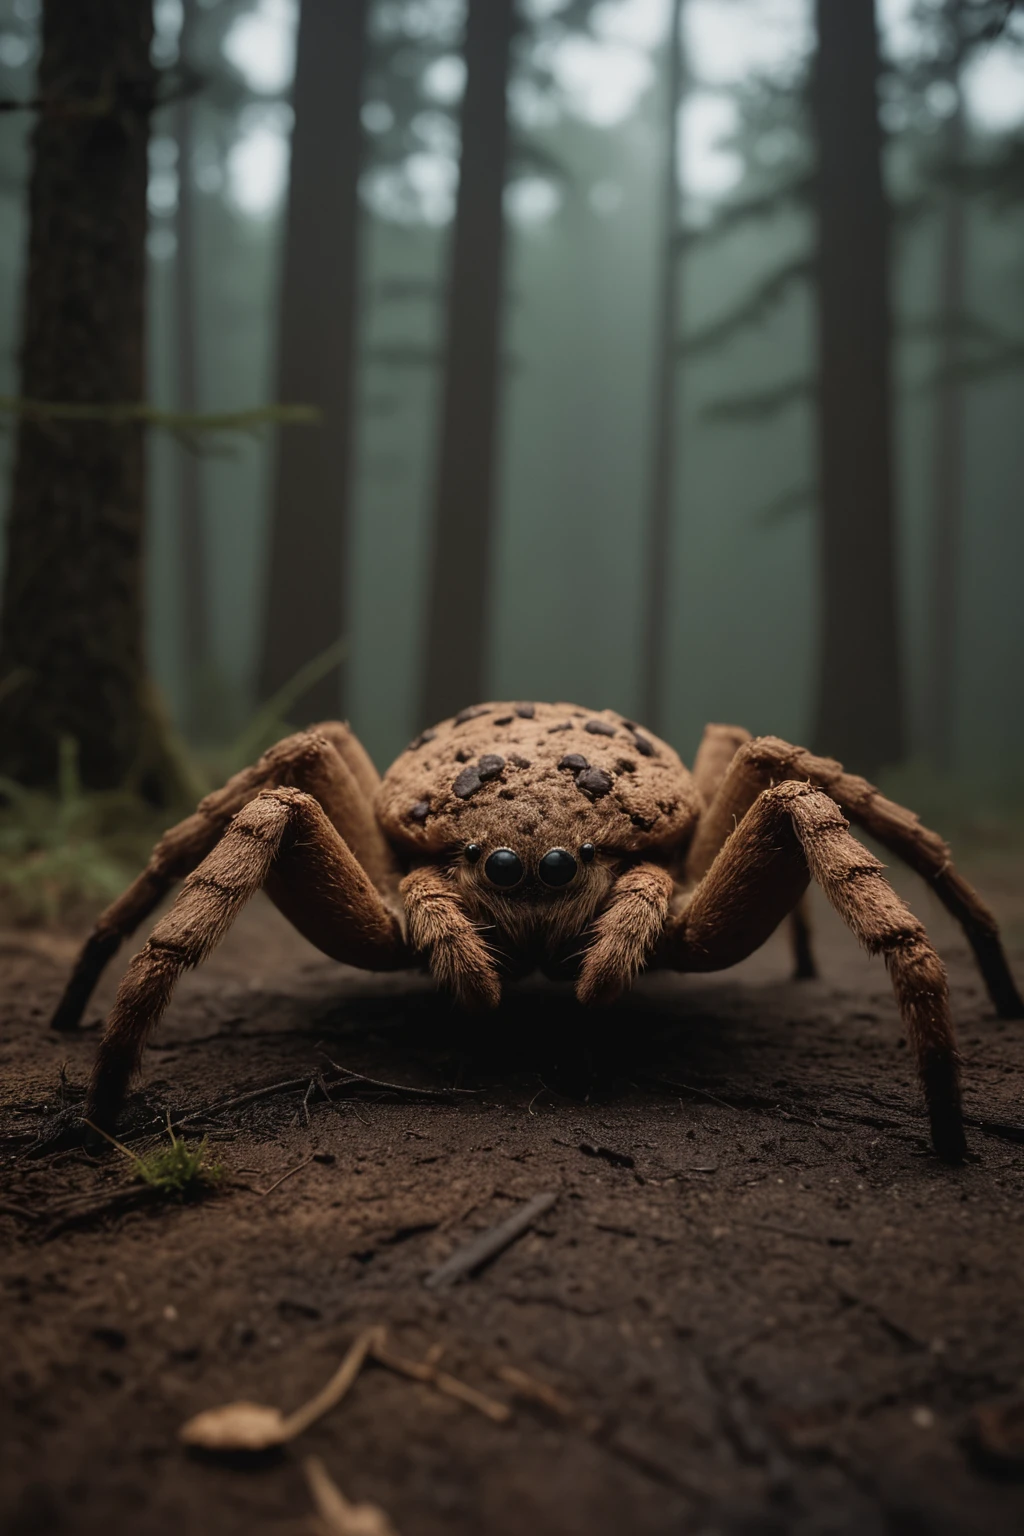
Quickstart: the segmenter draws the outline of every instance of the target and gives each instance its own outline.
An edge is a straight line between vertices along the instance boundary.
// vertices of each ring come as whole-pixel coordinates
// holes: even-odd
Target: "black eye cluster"
[[[521,882],[525,874],[525,867],[519,855],[509,848],[499,848],[490,854],[484,865],[484,873],[489,883],[500,889],[512,889]],[[553,848],[542,857],[536,871],[543,884],[556,889],[566,886],[575,878],[578,868],[577,858],[565,848]],[[470,843],[464,850],[467,861],[474,864],[480,860],[483,851],[479,845]],[[579,858],[585,865],[593,861],[596,850],[594,845],[587,843],[579,849]]]

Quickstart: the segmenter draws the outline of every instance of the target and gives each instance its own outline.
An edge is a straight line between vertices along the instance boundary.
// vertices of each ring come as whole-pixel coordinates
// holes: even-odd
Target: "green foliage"
[[[347,650],[341,639],[305,665],[253,714],[231,742],[197,753],[174,737],[172,746],[181,763],[181,782],[188,785],[188,802],[158,813],[130,788],[105,793],[84,791],[79,777],[77,744],[69,737],[61,741],[57,793],[31,789],[0,776],[0,919],[23,924],[52,923],[86,918],[120,894],[144,865],[153,845],[168,824],[191,811],[197,799],[258,758],[270,746],[295,729],[288,718],[309,688],[339,664]]]
[[[222,1165],[210,1160],[206,1138],[195,1144],[174,1136],[169,1127],[170,1145],[161,1145],[143,1156],[135,1158],[137,1178],[148,1186],[169,1195],[182,1196],[211,1188],[223,1179],[225,1170]]]
[[[168,1113],[167,1132],[170,1144],[161,1144],[141,1156],[89,1122],[85,1122],[134,1164],[134,1177],[147,1186],[169,1197],[181,1198],[206,1192],[217,1185],[226,1174],[223,1166],[209,1159],[207,1138],[198,1143],[191,1143],[175,1136]]]
[[[340,639],[304,665],[254,713],[234,738],[226,745],[202,755],[202,761],[194,765],[209,788],[217,787],[232,775],[257,759],[264,751],[296,728],[289,721],[290,713],[311,687],[332,671],[346,657],[347,643]]]
[[[84,791],[79,780],[76,742],[67,737],[61,743],[57,794],[33,790],[0,777],[0,905],[18,923],[54,922],[111,900],[123,889],[145,859],[157,831],[153,811],[130,793],[91,793]]]

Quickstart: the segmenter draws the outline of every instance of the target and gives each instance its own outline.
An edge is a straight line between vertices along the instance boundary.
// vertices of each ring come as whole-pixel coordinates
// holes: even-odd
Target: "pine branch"
[[[680,345],[681,356],[688,357],[714,350],[748,328],[763,322],[788,296],[793,288],[813,277],[816,264],[814,256],[801,256],[791,260],[769,274],[733,309],[709,324],[685,337]]]
[[[686,231],[685,241],[688,246],[699,246],[720,238],[749,222],[771,219],[784,210],[793,206],[802,207],[809,205],[813,190],[813,174],[805,169],[769,188],[723,204],[707,225]]]
[[[1016,340],[992,349],[989,353],[954,363],[947,368],[937,370],[929,381],[932,388],[950,382],[963,383],[988,380],[1004,374],[1024,372],[1024,341]]]
[[[817,387],[817,380],[812,374],[787,380],[764,389],[722,397],[707,403],[702,409],[701,415],[708,420],[723,423],[766,421],[795,405],[805,404],[813,398]]]
[[[793,486],[775,496],[757,510],[753,516],[754,522],[763,528],[777,527],[791,521],[796,515],[804,513],[813,507],[816,491],[813,484],[806,483]]]
[[[0,396],[0,413],[34,421],[96,422],[115,426],[140,425],[165,429],[179,434],[245,432],[267,425],[318,424],[322,418],[320,409],[307,405],[267,405],[239,411],[202,414],[162,410],[141,402],[86,403],[41,401],[11,396]]]

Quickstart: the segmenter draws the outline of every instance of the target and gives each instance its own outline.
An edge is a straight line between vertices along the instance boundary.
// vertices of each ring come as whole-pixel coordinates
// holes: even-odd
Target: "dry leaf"
[[[258,1452],[282,1445],[294,1438],[340,1401],[354,1383],[371,1348],[383,1346],[385,1331],[379,1327],[370,1327],[359,1334],[336,1372],[322,1390],[300,1408],[286,1417],[278,1409],[244,1401],[236,1402],[202,1412],[186,1422],[179,1431],[179,1439],[186,1445],[216,1452]]]
[[[278,1409],[244,1401],[239,1401],[201,1412],[185,1423],[179,1431],[179,1438],[184,1444],[212,1451],[261,1451],[283,1444],[289,1438],[286,1420]]]

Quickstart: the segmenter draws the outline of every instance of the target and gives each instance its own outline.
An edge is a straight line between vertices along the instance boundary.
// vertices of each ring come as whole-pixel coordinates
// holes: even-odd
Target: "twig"
[[[256,1190],[259,1195],[265,1197],[275,1190],[288,1179],[314,1161],[314,1155],[311,1155],[299,1164],[294,1166],[288,1170],[282,1175],[270,1186],[266,1190]]]
[[[0,1206],[0,1215],[6,1215],[30,1222],[34,1222],[39,1219],[39,1214],[25,1208],[9,1202],[2,1202]]]
[[[64,1208],[57,1217],[40,1235],[40,1241],[45,1242],[69,1228],[87,1223],[102,1215],[113,1214],[159,1202],[164,1194],[160,1190],[142,1185],[122,1190],[99,1201]]]
[[[183,1444],[206,1451],[258,1453],[288,1443],[340,1402],[354,1384],[374,1343],[383,1341],[386,1331],[378,1325],[361,1330],[336,1371],[320,1392],[290,1415],[284,1416],[278,1409],[244,1401],[229,1403],[197,1414],[180,1427],[178,1437]]]
[[[576,1410],[566,1397],[556,1389],[514,1366],[505,1365],[498,1368],[497,1375],[520,1396],[539,1403],[561,1417],[568,1419],[576,1418]]]
[[[370,1352],[373,1358],[380,1364],[412,1379],[435,1386],[441,1392],[465,1403],[496,1423],[506,1423],[511,1416],[511,1410],[507,1405],[492,1398],[438,1368],[435,1360],[429,1356],[422,1362],[412,1361],[393,1354],[382,1344],[374,1343]]]
[[[426,1277],[424,1284],[431,1289],[443,1288],[480,1269],[527,1231],[538,1217],[551,1208],[558,1198],[558,1191],[549,1191],[537,1195],[521,1206],[503,1222],[456,1250],[449,1258]]]
[[[285,1425],[287,1438],[294,1438],[341,1401],[355,1382],[367,1357],[376,1354],[377,1349],[382,1347],[386,1334],[381,1326],[372,1326],[361,1331],[336,1372],[321,1391],[305,1404],[286,1418]]]
[[[343,1086],[347,1083],[361,1083],[371,1087],[408,1096],[434,1099],[473,1094],[477,1090],[457,1089],[427,1089],[380,1080],[354,1071],[335,1062],[325,1053],[321,1053],[339,1075],[339,1086]]]
[[[0,396],[0,412],[34,420],[104,423],[117,426],[139,424],[188,433],[198,431],[226,432],[247,431],[266,425],[319,424],[323,414],[317,407],[306,405],[269,405],[234,411],[211,413],[191,413],[162,410],[140,401],[108,402],[59,402]]]
[[[398,1536],[384,1509],[370,1503],[354,1504],[348,1501],[328,1474],[319,1458],[307,1457],[302,1464],[311,1496],[317,1508],[316,1529],[326,1536]]]

